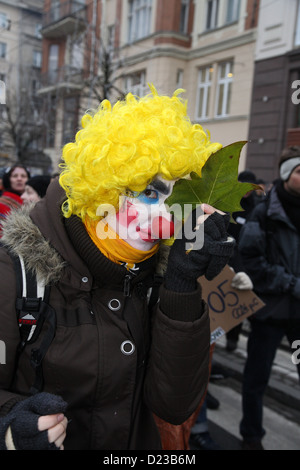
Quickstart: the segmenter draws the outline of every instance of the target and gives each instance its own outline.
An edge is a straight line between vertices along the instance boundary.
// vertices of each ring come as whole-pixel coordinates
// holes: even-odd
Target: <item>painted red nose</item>
[[[174,233],[174,224],[172,220],[168,220],[164,217],[162,216],[158,216],[153,219],[152,223],[151,230],[152,235],[156,238],[163,239],[169,239]]]

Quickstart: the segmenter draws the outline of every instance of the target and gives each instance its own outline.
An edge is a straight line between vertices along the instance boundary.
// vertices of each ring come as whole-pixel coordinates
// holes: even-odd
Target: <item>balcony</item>
[[[42,74],[41,79],[41,86],[39,90],[37,94],[42,95],[47,93],[54,94],[52,95],[62,92],[66,93],[79,92],[83,89],[84,85],[83,78],[83,70],[70,66],[64,66],[57,69]]]
[[[86,6],[81,2],[74,0],[67,0],[54,6],[48,11],[43,14],[43,23],[41,32],[44,37],[49,38],[55,38],[64,37],[75,32],[79,32],[85,29],[87,23]]]

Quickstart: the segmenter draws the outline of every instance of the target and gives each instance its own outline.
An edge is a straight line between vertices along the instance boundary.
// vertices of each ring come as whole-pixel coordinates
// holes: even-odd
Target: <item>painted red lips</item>
[[[172,220],[168,220],[164,217],[160,216],[156,216],[152,221],[151,226],[148,230],[142,229],[138,226],[136,229],[139,233],[141,238],[146,241],[153,242],[158,239],[169,239],[174,233],[174,224]]]

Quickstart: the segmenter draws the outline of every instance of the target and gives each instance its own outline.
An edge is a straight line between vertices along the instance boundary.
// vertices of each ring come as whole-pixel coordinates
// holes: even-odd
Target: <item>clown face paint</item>
[[[170,181],[157,177],[145,190],[139,193],[128,192],[122,199],[119,212],[114,216],[109,214],[106,220],[116,233],[131,246],[139,250],[146,251],[150,250],[160,239],[169,238],[173,235],[174,227],[171,214],[168,212],[164,202],[169,197],[172,192],[175,181]]]

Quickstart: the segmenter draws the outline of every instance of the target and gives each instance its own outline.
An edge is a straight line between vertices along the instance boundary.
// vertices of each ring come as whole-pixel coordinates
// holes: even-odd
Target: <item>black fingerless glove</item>
[[[188,240],[184,235],[184,229],[181,237],[176,239],[170,251],[165,279],[165,287],[170,290],[178,292],[190,292],[196,289],[197,278],[203,275],[210,281],[217,276],[228,262],[233,253],[235,242],[234,238],[229,238],[227,234],[227,229],[230,218],[229,214],[222,215],[217,212],[213,212],[204,222],[204,227],[200,225],[200,230],[204,230],[204,238],[201,244],[201,248],[188,251],[188,246],[193,245],[197,248],[199,241],[197,242],[196,231],[194,230],[195,236],[193,240]],[[195,210],[191,213],[192,220],[192,227],[196,227],[197,211]],[[191,223],[190,219],[187,223]]]
[[[67,403],[59,396],[52,394],[42,392],[24,400],[15,405],[9,413],[0,419],[0,450],[7,450],[6,442],[7,434],[10,427],[11,436],[16,450],[59,450],[57,446],[53,443],[48,443],[48,430],[42,431],[38,431],[38,420],[40,416],[60,413],[64,413],[67,407]]]

